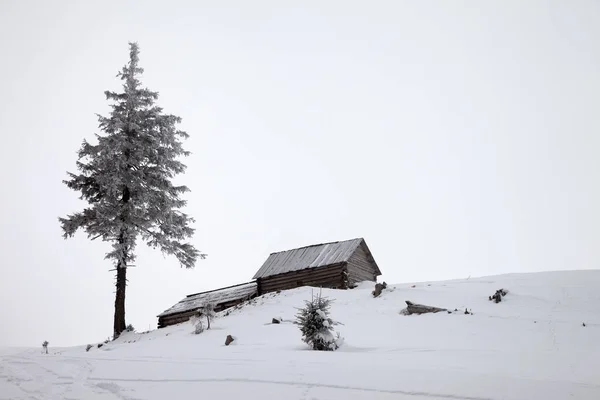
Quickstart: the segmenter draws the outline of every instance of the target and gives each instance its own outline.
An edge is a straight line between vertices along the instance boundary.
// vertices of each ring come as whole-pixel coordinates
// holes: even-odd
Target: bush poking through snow
[[[504,297],[508,292],[508,291],[504,289],[500,289],[496,291],[496,292],[493,296],[489,296],[489,300],[492,301],[492,300],[496,303],[498,303],[502,301],[502,297]]]
[[[132,324],[128,324],[130,325],[127,325],[125,330],[128,332],[134,332],[135,330],[135,329]]]
[[[339,334],[334,336],[333,326],[339,324],[329,317],[329,309],[331,304],[331,300],[319,296],[311,298],[311,301],[305,301],[306,306],[298,311],[295,323],[299,325],[302,333],[302,340],[311,346],[313,350],[324,351],[332,351],[338,349],[342,342],[342,339]]]
[[[86,347],[86,352],[90,352],[89,351],[93,346],[90,344],[89,343]]]
[[[202,319],[198,318],[196,323],[195,325],[194,334],[201,334],[205,330],[204,326],[203,321]]]
[[[43,349],[45,352],[45,354],[48,354],[48,346],[49,342],[48,341],[44,341],[42,344]]]
[[[195,326],[194,334],[200,334],[206,330],[211,328],[211,323],[217,314],[214,310],[214,304],[210,303],[206,303],[202,308],[198,309],[196,313],[190,320]],[[207,325],[205,326],[203,320],[205,317]]]

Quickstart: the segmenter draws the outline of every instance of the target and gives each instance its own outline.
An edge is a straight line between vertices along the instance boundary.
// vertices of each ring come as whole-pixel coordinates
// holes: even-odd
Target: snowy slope
[[[343,347],[334,353],[309,351],[301,341],[298,327],[291,323],[296,311],[311,294],[311,288],[303,288],[265,296],[215,321],[211,330],[194,336],[191,322],[142,334],[130,333],[116,341],[86,352],[84,346],[62,349],[50,349],[50,355],[39,354],[41,349],[0,351],[0,399],[184,399],[191,398],[246,399],[392,399],[600,399],[600,270],[507,275],[456,281],[392,285],[378,298],[371,297],[372,283],[350,291],[323,290],[323,294],[333,299],[332,318],[345,324],[337,328],[345,339]],[[460,312],[405,316],[399,314],[405,300],[463,311],[468,307],[474,315]],[[510,291],[501,303],[495,304],[486,298],[501,287]],[[223,346],[227,333],[238,339],[229,347]],[[284,324],[271,324],[272,317],[283,317]]]

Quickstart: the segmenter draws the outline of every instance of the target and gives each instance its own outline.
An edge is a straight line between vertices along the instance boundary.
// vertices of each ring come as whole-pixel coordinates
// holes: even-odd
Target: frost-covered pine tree
[[[305,301],[305,307],[300,309],[296,317],[296,322],[300,327],[303,341],[311,346],[313,350],[328,351],[336,350],[340,346],[341,340],[339,334],[335,337],[333,327],[338,324],[329,317],[329,310],[332,301],[319,295],[309,301]]]
[[[110,116],[99,116],[99,127],[104,134],[95,134],[98,144],[90,144],[85,139],[78,153],[77,167],[80,173],[68,173],[70,179],[63,181],[68,187],[81,193],[81,198],[87,202],[87,207],[80,211],[59,219],[65,238],[71,237],[81,228],[92,240],[99,238],[112,244],[112,250],[105,256],[114,262],[116,270],[116,291],[114,321],[114,339],[126,330],[125,315],[126,268],[135,260],[135,249],[139,237],[152,248],[158,248],[164,253],[174,255],[185,268],[193,268],[197,259],[206,257],[191,244],[184,241],[195,232],[189,225],[195,221],[180,210],[187,202],[180,197],[189,189],[185,186],[178,186],[172,183],[172,177],[184,172],[186,167],[177,157],[190,155],[182,146],[181,140],[188,137],[187,133],[177,129],[176,125],[181,121],[180,117],[163,113],[162,108],[155,105],[159,94],[141,86],[140,77],[144,70],[139,66],[139,46],[135,43],[130,43],[130,60],[117,75],[122,81],[122,92],[105,91],[106,99],[112,101]]]

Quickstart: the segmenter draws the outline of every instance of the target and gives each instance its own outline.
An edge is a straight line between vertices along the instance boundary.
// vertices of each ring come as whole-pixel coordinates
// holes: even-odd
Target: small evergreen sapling
[[[201,315],[205,317],[206,317],[207,323],[207,329],[210,329],[211,325],[211,321],[215,318],[216,314],[214,310],[214,308],[215,308],[213,303],[207,302],[203,307],[201,311]]]
[[[211,322],[214,318],[216,314],[214,310],[214,304],[209,302],[205,304],[199,309],[194,317],[192,323],[195,325],[194,334],[199,334],[203,332],[211,327]],[[205,317],[207,323],[206,328],[203,321]]]
[[[329,309],[332,301],[319,295],[309,301],[305,301],[305,307],[299,310],[295,323],[299,325],[302,333],[302,340],[311,346],[313,350],[326,351],[332,351],[338,349],[341,343],[341,338],[339,334],[334,336],[333,326],[339,323],[332,320],[329,316]]]

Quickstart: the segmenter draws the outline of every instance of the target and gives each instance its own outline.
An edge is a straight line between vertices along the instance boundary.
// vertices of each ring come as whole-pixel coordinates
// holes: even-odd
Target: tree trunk
[[[121,260],[117,263],[116,295],[115,297],[114,330],[113,340],[118,338],[122,332],[126,330],[125,313],[126,274],[127,268],[128,253],[125,241],[125,237],[126,230],[122,228],[117,240],[123,252]],[[130,201],[130,190],[126,185],[123,189],[123,195],[122,200],[124,206]],[[127,213],[123,212],[121,219],[124,224],[127,219]]]
[[[114,326],[114,334],[113,339],[118,338],[122,332],[126,330],[125,313],[125,302],[126,280],[126,273],[127,269],[126,265],[119,264],[117,267],[116,294],[115,301]]]

